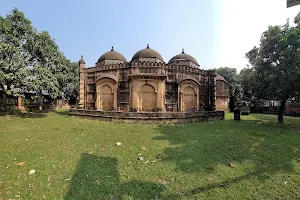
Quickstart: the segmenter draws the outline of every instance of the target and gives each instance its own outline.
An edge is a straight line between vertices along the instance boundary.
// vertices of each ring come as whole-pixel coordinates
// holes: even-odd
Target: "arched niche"
[[[141,94],[141,110],[145,112],[150,111],[152,112],[155,109],[156,105],[156,97],[155,88],[152,86],[148,84],[146,84],[142,86],[140,90]]]
[[[199,110],[199,83],[189,79],[189,80],[182,80],[178,86],[178,110],[180,110],[182,112],[195,112]]]
[[[107,77],[103,77],[103,78],[97,80],[95,84],[96,84],[96,101],[95,106],[97,110],[108,111],[114,111],[117,106],[117,82],[113,79]]]
[[[130,108],[132,111],[141,112],[165,111],[165,82],[164,77],[151,77],[145,76],[147,77],[139,76],[134,76],[130,77],[130,102],[131,106]]]
[[[194,88],[190,87],[192,86],[186,86],[182,91],[182,111],[185,112],[194,112],[196,109],[196,96]]]
[[[106,111],[111,111],[113,108],[113,101],[114,99],[112,89],[111,87],[107,85],[103,85],[100,89],[100,109]]]

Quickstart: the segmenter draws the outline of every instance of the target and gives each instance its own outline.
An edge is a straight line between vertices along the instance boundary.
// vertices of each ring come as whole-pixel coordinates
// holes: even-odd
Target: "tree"
[[[215,69],[216,73],[217,73],[225,78],[225,80],[227,80],[230,85],[229,86],[230,100],[229,107],[232,112],[236,104],[235,103],[236,101],[241,99],[242,97],[240,81],[236,68],[224,67],[220,67],[222,68]]]
[[[252,67],[254,79],[254,86],[255,92],[258,98],[282,101],[281,103],[278,115],[278,122],[283,124],[283,115],[286,101],[290,98],[297,97],[300,92],[300,27],[297,23],[297,26],[291,27],[288,22],[282,26],[271,26],[262,34],[259,47],[255,47],[250,51],[246,55]]]
[[[28,43],[27,48],[30,53],[30,57],[29,62],[31,75],[30,82],[28,88],[36,92],[36,98],[42,100],[42,91],[47,91],[52,98],[56,98],[59,94],[59,92],[63,90],[63,86],[65,85],[65,80],[67,75],[67,71],[69,63],[59,50],[53,39],[49,36],[48,32],[44,31],[40,33],[36,31],[32,34],[32,39]]]
[[[25,18],[24,14],[20,12],[16,9],[14,9],[11,14],[4,18],[0,16],[0,88],[6,95],[19,96],[23,96],[22,89],[26,86],[27,82],[28,72],[27,66],[28,56],[29,52],[27,51],[25,47],[28,41],[31,36],[33,30],[31,24],[29,20]]]
[[[254,87],[256,83],[255,82],[255,71],[251,68],[247,67],[249,68],[244,68],[240,71],[239,76],[241,87],[241,88],[243,95],[243,99],[249,101],[250,99],[251,101],[253,97],[257,96],[256,93],[256,91]]]
[[[54,74],[56,79],[58,83],[58,95],[62,95],[68,99],[76,99],[77,95],[77,91],[79,87],[79,67],[78,63],[72,63],[66,59],[62,52],[59,51],[59,47],[55,43],[55,42],[46,31],[36,34],[35,38],[29,46],[32,53],[32,60],[37,64],[42,65]]]
[[[7,95],[16,96],[24,96],[24,93],[28,92],[35,93],[34,98],[39,99],[42,103],[43,97],[42,93],[46,91],[52,98],[56,98],[60,94],[64,94],[69,98],[76,98],[77,93],[74,92],[78,83],[78,77],[74,77],[78,74],[78,65],[76,69],[71,63],[60,51],[58,46],[46,31],[39,32],[32,27],[30,20],[26,19],[23,13],[14,8],[12,12],[4,18],[0,16],[0,89]]]
[[[67,72],[67,76],[63,90],[64,96],[68,99],[72,101],[76,101],[78,95],[79,85],[79,67],[78,62],[72,62],[68,68]]]

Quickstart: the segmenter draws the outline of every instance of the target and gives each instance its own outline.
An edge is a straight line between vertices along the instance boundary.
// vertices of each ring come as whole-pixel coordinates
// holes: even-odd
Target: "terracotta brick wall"
[[[229,86],[226,82],[217,80],[216,83],[216,110],[229,111],[229,101],[230,97],[229,92]]]

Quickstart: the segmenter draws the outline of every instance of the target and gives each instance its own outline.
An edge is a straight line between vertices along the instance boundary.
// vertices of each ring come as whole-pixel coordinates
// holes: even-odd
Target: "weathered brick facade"
[[[191,56],[183,52],[175,56],[166,64],[161,55],[148,47],[141,50],[135,54],[130,62],[126,61],[125,57],[113,49],[101,56],[95,66],[86,68],[83,58],[79,61],[80,69],[80,75],[79,108],[86,110],[138,112],[194,112],[208,110],[215,110],[216,90],[215,72],[212,70],[202,70],[196,60]]]
[[[218,110],[225,111],[229,111],[229,102],[230,98],[229,89],[229,84],[223,77],[218,74],[217,74],[215,79],[216,83],[216,109]]]

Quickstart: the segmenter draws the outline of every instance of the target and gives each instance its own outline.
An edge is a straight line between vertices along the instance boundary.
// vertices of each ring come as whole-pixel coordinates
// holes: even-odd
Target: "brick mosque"
[[[176,55],[166,62],[158,52],[152,49],[147,44],[147,47],[135,53],[129,62],[123,55],[114,50],[114,48],[100,56],[94,67],[86,67],[83,58],[79,61],[80,75],[79,104],[79,109],[86,110],[125,112],[191,112],[220,110],[227,111],[229,102],[229,84],[223,77],[217,74],[212,70],[207,70],[201,69],[199,64],[195,58],[182,50],[181,54]]]

